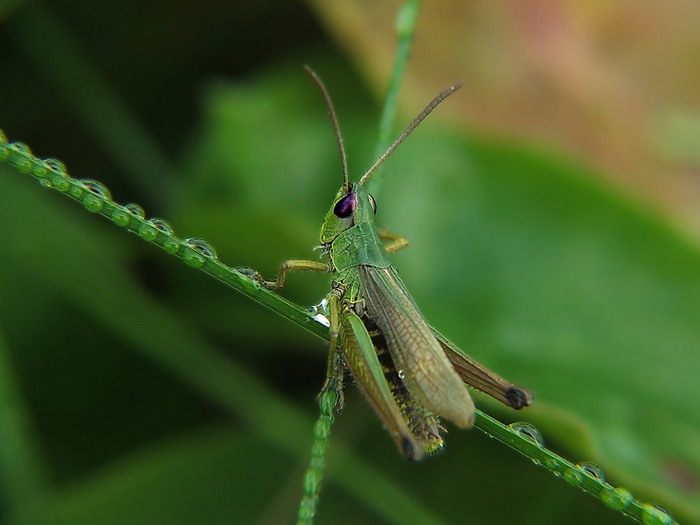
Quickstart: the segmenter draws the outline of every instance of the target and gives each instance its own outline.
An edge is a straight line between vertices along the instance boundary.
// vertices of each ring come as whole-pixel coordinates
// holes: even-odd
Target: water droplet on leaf
[[[131,203],[133,204],[127,204],[123,207],[127,212],[136,217],[143,220],[145,217],[145,213],[143,209],[140,205]]]
[[[535,443],[539,447],[543,447],[544,443],[543,439],[538,429],[529,423],[523,422],[516,422],[508,425],[511,430],[517,434]]]
[[[97,181],[86,179],[79,181],[79,184],[85,189],[91,193],[100,197],[107,201],[111,201],[111,195],[109,191],[105,185]]]
[[[149,224],[158,230],[168,235],[171,235],[175,232],[168,222],[162,219],[158,218],[153,218],[148,221]]]
[[[621,510],[627,507],[632,502],[634,498],[630,492],[626,489],[621,487],[617,488],[609,487],[601,493],[601,499],[606,505],[615,510]]]
[[[213,247],[207,243],[204,239],[197,237],[185,239],[184,243],[189,247],[206,257],[216,259],[217,255]]]

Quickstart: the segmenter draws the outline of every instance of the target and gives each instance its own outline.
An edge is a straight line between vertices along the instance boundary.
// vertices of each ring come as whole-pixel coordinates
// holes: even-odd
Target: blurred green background
[[[402,126],[438,91],[460,78],[466,83],[386,164],[377,220],[412,242],[393,259],[427,318],[471,355],[537,394],[537,405],[518,415],[478,397],[477,404],[505,422],[526,419],[541,428],[546,444],[574,461],[597,463],[614,486],[624,485],[640,499],[665,506],[683,523],[700,523],[700,356],[700,255],[697,248],[698,57],[697,8],[668,5],[659,18],[627,1],[608,8],[534,0],[511,6],[480,2],[425,3],[402,99]],[[23,176],[1,164],[0,219],[3,235],[0,263],[0,509],[3,524],[292,523],[296,514],[326,360],[324,342]],[[380,103],[393,52],[395,2],[207,2],[177,4],[155,0],[132,2],[0,2],[0,126],[11,140],[27,142],[38,156],[60,158],[74,177],[102,180],[117,202],[143,204],[148,216],[166,218],[180,237],[202,236],[214,245],[225,264],[252,266],[271,278],[282,259],[312,257],[321,220],[340,182],[337,150],[320,96],[300,67],[310,63],[325,80],[336,104],[355,178],[372,162]],[[406,464],[356,389],[349,388],[345,410],[333,428],[333,442],[343,443],[383,481],[398,487],[397,505],[410,500],[444,523],[626,523],[625,518],[476,431],[450,431],[445,452],[418,464]],[[317,523],[385,523],[366,494],[380,489],[365,478],[348,478],[335,461],[332,442]],[[178,374],[174,361],[198,367],[197,356],[222,355],[242,393],[238,403],[255,406],[255,412],[231,409]],[[316,304],[328,288],[327,276],[294,274],[282,294],[303,305]],[[260,428],[303,445],[297,454],[269,439]],[[291,422],[307,418],[299,435]]]

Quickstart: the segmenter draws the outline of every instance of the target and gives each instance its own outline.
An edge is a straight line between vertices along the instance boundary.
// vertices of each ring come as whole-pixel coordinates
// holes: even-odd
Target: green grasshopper
[[[289,260],[282,263],[276,281],[264,281],[268,288],[283,287],[287,272],[301,270],[333,273],[332,289],[326,299],[329,324],[330,350],[325,390],[335,378],[342,378],[343,363],[349,370],[405,457],[411,460],[419,460],[426,454],[439,450],[443,446],[441,416],[461,428],[472,427],[475,416],[474,403],[463,383],[482,391],[516,410],[528,405],[534,400],[532,393],[505,380],[467,356],[427,323],[396,271],[390,264],[388,255],[406,246],[406,239],[378,231],[375,224],[376,202],[364,187],[365,182],[399,145],[435,107],[461,86],[457,83],[441,93],[428,105],[357,183],[349,183],[346,156],[337,118],[328,93],[320,78],[308,66],[306,70],[318,86],[326,102],[338,145],[343,173],[343,183],[323,221],[320,236],[320,249],[329,261]]]

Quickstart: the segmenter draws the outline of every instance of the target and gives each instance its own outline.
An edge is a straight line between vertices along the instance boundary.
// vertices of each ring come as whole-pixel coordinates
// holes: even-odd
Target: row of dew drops
[[[55,159],[40,159],[33,156],[28,146],[20,142],[8,142],[4,133],[0,129],[0,161],[8,161],[21,171],[32,175],[37,178],[42,186],[55,189],[81,201],[87,210],[97,213],[102,212],[120,227],[127,227],[136,224],[135,232],[145,241],[154,241],[159,233],[166,235],[162,245],[165,251],[173,255],[180,255],[187,264],[193,267],[202,267],[207,260],[218,260],[215,249],[201,238],[196,237],[180,240],[174,235],[174,231],[167,221],[157,218],[146,219],[144,209],[137,204],[120,205],[113,202],[109,190],[102,183],[92,180],[71,178],[62,162]],[[103,210],[108,203],[112,210],[111,215]]]
[[[174,255],[180,254],[187,264],[193,267],[202,267],[207,260],[218,260],[215,250],[201,238],[189,238],[181,240],[176,237],[172,228],[165,220],[157,218],[146,219],[143,208],[136,204],[118,205],[112,201],[110,192],[102,183],[92,180],[81,180],[71,178],[62,162],[55,159],[40,159],[33,156],[28,146],[20,142],[8,142],[4,133],[0,129],[0,161],[8,161],[21,171],[37,178],[42,186],[56,189],[81,201],[87,210],[98,213],[109,203],[113,209],[110,219],[119,226],[126,227],[132,224],[132,219],[137,219],[136,224],[142,223],[135,232],[145,241],[154,241],[161,232],[166,238],[162,246],[165,251]],[[672,525],[676,523],[669,513],[661,507],[638,502],[627,489],[613,487],[607,483],[601,470],[593,464],[571,466],[568,462],[548,451],[549,455],[544,461],[543,466],[573,485],[582,488],[585,476],[597,483],[601,488],[600,497],[607,506],[636,518],[629,510],[634,506],[641,508],[642,521],[647,525]],[[529,423],[518,422],[508,426],[511,432],[545,450],[542,438],[538,430]],[[539,460],[533,459],[534,463],[541,464]],[[180,253],[184,245],[186,250]]]
[[[580,465],[572,465],[545,448],[541,434],[533,425],[523,422],[517,422],[507,426],[516,435],[533,443],[539,448],[547,450],[548,454],[543,462],[533,458],[534,463],[545,467],[558,477],[562,477],[572,485],[588,491],[583,485],[586,478],[595,482],[601,488],[599,498],[609,507],[615,510],[620,511],[631,517],[636,517],[632,512],[632,507],[639,507],[642,520],[645,525],[673,525],[677,523],[666,509],[662,507],[640,502],[625,488],[612,486],[605,481],[605,476],[599,467],[591,463]]]

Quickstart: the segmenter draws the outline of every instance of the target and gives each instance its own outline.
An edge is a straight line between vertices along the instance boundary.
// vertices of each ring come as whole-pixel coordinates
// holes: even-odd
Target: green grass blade
[[[409,59],[411,46],[414,38],[422,0],[407,0],[401,7],[398,13],[396,21],[397,47],[394,63],[379,123],[379,133],[374,158],[379,158],[393,141],[394,126],[398,105],[398,98],[407,63]],[[378,197],[381,185],[380,167],[368,182],[367,189],[373,196]]]
[[[118,292],[94,294],[94,289],[110,285],[122,289],[131,285],[116,277],[102,273],[95,281],[76,287],[72,279],[62,282],[67,276],[54,276],[62,285],[65,294],[80,294],[82,303],[91,305],[90,311],[101,316],[104,322],[115,323],[114,328],[133,339],[132,343],[165,368],[228,408],[239,411],[265,439],[289,452],[298,454],[303,445],[300,440],[288,439],[292,428],[294,435],[303,435],[303,428],[311,427],[311,422],[301,416],[288,417],[295,412],[293,408],[269,395],[252,376],[243,372],[178,324],[169,323],[164,313],[153,306],[149,298],[144,296],[121,305],[112,304],[101,298],[118,296]],[[228,284],[318,335],[327,338],[327,329],[313,318],[309,312],[263,288],[246,274],[220,263],[212,250],[177,238],[173,232],[160,229],[152,222],[113,202],[106,189],[91,183],[70,178],[65,171],[34,157],[25,145],[8,143],[0,130],[0,161],[7,160],[20,171],[36,177],[44,186],[54,188],[79,201],[90,211],[101,214],[183,260],[188,264]],[[509,427],[477,411],[477,427],[540,464],[557,476],[563,476],[571,484],[598,497],[608,506],[641,522],[668,525],[675,523],[672,517],[653,506],[639,502],[626,490],[612,487],[594,476],[585,468],[576,466],[536,443],[532,445],[535,432],[515,426]],[[399,507],[378,495],[384,490],[390,495],[402,494],[375,472],[378,489],[370,494],[361,487],[358,493],[380,515],[406,521],[420,515],[423,523],[439,522],[438,518],[427,519],[433,515],[406,496]],[[334,470],[332,478],[347,490],[358,490],[349,479],[364,479],[371,475],[366,466],[349,456],[342,463],[347,479]],[[137,333],[127,328],[134,320],[127,322],[125,312],[138,318],[154,320],[168,328],[155,335],[150,329]],[[5,223],[20,215],[22,210],[3,209]],[[63,232],[57,220],[54,227],[57,238],[70,235],[69,229]],[[23,259],[29,264],[38,264],[36,259],[25,253]],[[258,416],[260,412],[270,415],[262,422]],[[46,274],[49,269],[42,266],[35,269]],[[137,311],[145,305],[150,305],[146,311]],[[539,455],[546,450],[546,458]]]
[[[17,380],[10,350],[7,345],[4,336],[0,333],[0,444],[0,484],[2,488],[4,503],[8,508],[8,513],[12,516],[17,509],[39,497],[48,487],[48,474],[41,455],[38,437],[34,431],[29,411]]]

